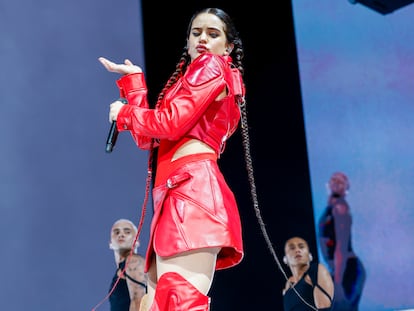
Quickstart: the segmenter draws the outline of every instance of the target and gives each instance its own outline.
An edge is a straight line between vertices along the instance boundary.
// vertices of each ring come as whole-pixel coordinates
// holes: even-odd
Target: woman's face
[[[188,53],[192,61],[203,53],[208,52],[215,54],[222,55],[229,54],[226,50],[228,47],[225,31],[225,24],[218,17],[213,14],[205,13],[200,13],[193,21],[191,28],[190,34],[187,40]]]

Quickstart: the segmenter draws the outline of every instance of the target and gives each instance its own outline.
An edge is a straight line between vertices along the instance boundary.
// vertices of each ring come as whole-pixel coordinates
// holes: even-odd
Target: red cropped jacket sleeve
[[[149,141],[153,138],[161,140],[176,140],[182,137],[187,136],[199,139],[209,145],[219,153],[222,151],[224,142],[235,130],[240,119],[240,112],[235,99],[236,92],[244,92],[243,82],[237,69],[231,67],[231,58],[207,53],[201,55],[190,64],[184,74],[166,93],[160,106],[154,109],[150,109],[147,99],[147,89],[143,73],[130,74],[123,77],[117,81],[121,96],[128,100],[128,104],[121,108],[117,118],[117,126],[119,131],[129,130],[134,139],[140,148],[146,149],[145,141]],[[215,100],[219,96],[225,87],[228,95],[219,101]]]

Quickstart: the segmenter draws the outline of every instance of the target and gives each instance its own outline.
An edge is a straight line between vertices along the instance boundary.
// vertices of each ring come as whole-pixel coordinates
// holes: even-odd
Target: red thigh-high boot
[[[201,292],[179,274],[174,272],[169,272],[162,275],[157,284],[154,301],[149,311],[208,311],[209,309],[210,298],[201,293]]]

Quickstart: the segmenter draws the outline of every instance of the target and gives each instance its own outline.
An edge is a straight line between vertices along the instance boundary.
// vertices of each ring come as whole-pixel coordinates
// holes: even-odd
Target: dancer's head
[[[111,249],[122,252],[126,251],[130,251],[133,246],[135,237],[137,232],[137,228],[133,222],[127,219],[118,219],[112,226],[110,236],[110,243],[109,245]],[[134,253],[139,246],[139,242],[138,240],[134,248]]]
[[[331,175],[328,185],[330,191],[332,195],[341,196],[345,196],[350,187],[349,181],[347,176],[342,172],[336,172]]]
[[[295,236],[289,239],[285,243],[285,249],[284,247],[285,255],[283,258],[284,263],[290,267],[299,266],[309,265],[313,259],[311,254],[309,248],[307,241],[300,237]]]

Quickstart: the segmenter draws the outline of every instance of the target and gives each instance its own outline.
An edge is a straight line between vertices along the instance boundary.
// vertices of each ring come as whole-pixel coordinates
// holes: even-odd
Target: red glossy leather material
[[[154,301],[149,311],[209,311],[210,298],[204,295],[196,288],[179,274],[174,272],[170,272],[162,275],[157,284]]]
[[[167,159],[172,149],[180,144],[180,139],[195,138],[211,146],[216,152],[217,157],[223,152],[226,140],[234,133],[240,120],[240,112],[235,96],[244,94],[244,85],[239,71],[231,66],[231,58],[212,54],[204,53],[191,63],[184,74],[166,93],[159,107],[155,109],[149,109],[145,82],[143,73],[126,75],[117,81],[121,97],[126,98],[129,104],[124,105],[119,112],[117,120],[118,131],[129,130],[137,144],[141,149],[147,149],[152,138],[161,140],[160,144],[165,147],[160,150]],[[217,258],[216,269],[224,269],[238,264],[243,258],[243,249],[240,218],[235,198],[218,167],[217,162],[213,160],[196,160],[191,157],[176,161],[187,161],[175,170],[170,171],[156,180],[161,186],[153,188],[154,213],[147,253],[146,270],[147,272],[154,251],[161,256],[171,256],[185,251],[208,247],[221,247]],[[169,188],[169,181],[177,178],[183,174],[189,174],[189,178],[180,182]],[[226,89],[228,94],[220,100],[215,100]]]
[[[144,78],[142,73],[126,75],[117,81],[121,96],[126,98],[129,104],[122,107],[117,119],[118,131],[129,130],[139,146],[144,149],[143,136],[148,141],[152,138],[161,139],[176,140],[181,137],[186,136],[198,139],[209,145],[219,154],[223,151],[226,139],[236,130],[240,117],[239,108],[235,101],[235,93],[244,93],[244,86],[240,75],[237,69],[231,67],[231,58],[206,53],[201,55],[189,65],[184,75],[167,91],[159,109],[148,109],[147,92]],[[227,87],[227,96],[216,102],[217,96],[222,92]]]
[[[147,99],[147,88],[145,78],[143,73],[138,73],[134,74],[127,75],[120,79],[116,82],[118,86],[120,93],[120,97],[128,99],[128,104],[132,106],[134,105],[143,108],[148,109],[149,105]],[[152,139],[151,137],[135,134],[131,133],[138,147],[145,150],[149,150]],[[120,125],[122,119],[118,117],[117,124],[118,130],[121,131],[124,126]],[[130,122],[131,119],[126,116],[123,117],[125,118],[124,122]],[[158,142],[154,142],[154,147],[158,146]]]
[[[243,259],[243,248],[240,218],[235,198],[218,167],[217,162],[209,159],[195,161],[191,161],[192,156],[186,156],[186,162],[180,162],[181,166],[169,175],[166,181],[153,189],[154,213],[151,225],[150,238],[146,254],[146,264],[145,271],[148,271],[154,250],[160,256],[171,256],[189,250],[210,247],[222,247],[217,257],[216,270],[225,269],[236,265]],[[183,157],[176,161],[184,161]]]

